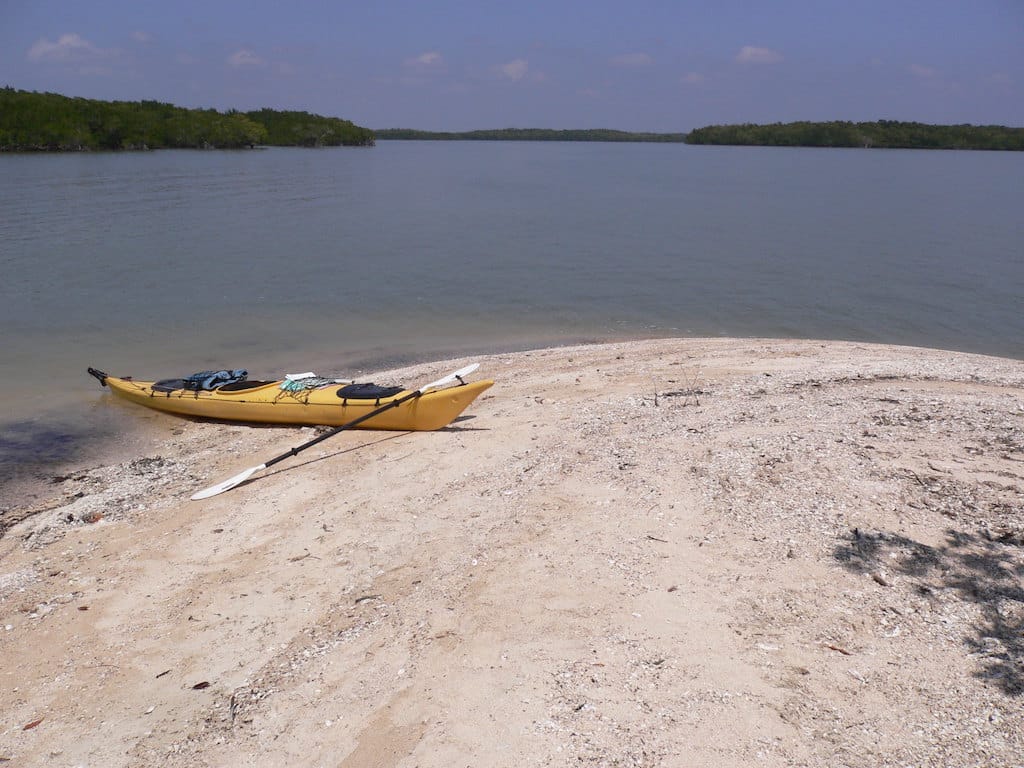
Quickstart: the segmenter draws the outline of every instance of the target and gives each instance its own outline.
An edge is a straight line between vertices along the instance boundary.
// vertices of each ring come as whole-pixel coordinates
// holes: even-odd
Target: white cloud
[[[702,83],[705,79],[703,74],[695,72],[689,72],[683,75],[681,79],[683,83],[692,85]]]
[[[519,81],[527,74],[529,67],[528,62],[524,59],[516,59],[503,65],[499,68],[501,73],[506,77],[514,81]]]
[[[265,62],[257,55],[252,51],[248,49],[240,49],[228,57],[228,62],[231,67],[238,69],[249,67],[263,67]]]
[[[33,44],[27,53],[28,59],[32,61],[48,62],[82,63],[114,58],[118,51],[99,48],[76,33],[62,34],[54,43],[44,38]]]
[[[147,32],[139,30],[137,30],[130,33],[130,37],[136,42],[145,44],[151,42],[153,38],[151,34]]]
[[[631,68],[651,66],[654,62],[652,57],[645,53],[636,52],[634,53],[628,53],[615,56],[610,59],[611,64],[618,67]]]
[[[932,68],[918,64],[913,64],[908,68],[913,75],[924,78],[929,78],[935,75],[936,71]]]
[[[428,51],[416,57],[406,60],[407,65],[419,68],[434,68],[442,66],[444,62],[443,56],[438,51]]]
[[[763,64],[777,63],[783,59],[782,55],[778,52],[774,50],[766,48],[751,46],[745,46],[741,48],[736,57],[736,61],[740,63]]]
[[[447,73],[446,63],[441,53],[437,51],[427,51],[417,56],[405,59],[404,64],[405,72],[397,81],[406,86],[417,87],[425,85]]]

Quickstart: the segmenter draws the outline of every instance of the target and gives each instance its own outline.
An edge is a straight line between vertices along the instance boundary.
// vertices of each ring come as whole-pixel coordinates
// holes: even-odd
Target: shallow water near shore
[[[256,378],[302,369],[349,376],[419,360],[581,341],[664,336],[740,336],[845,339],[917,345],[1024,358],[1024,221],[1020,218],[1024,155],[1009,153],[818,150],[594,144],[436,142],[381,142],[376,148],[0,156],[0,318],[4,350],[0,361],[8,403],[0,445],[0,477],[44,476],[60,465],[91,460],[98,446],[171,427],[162,418],[116,407],[84,372],[87,365],[142,378],[177,376],[212,367],[248,368]]]

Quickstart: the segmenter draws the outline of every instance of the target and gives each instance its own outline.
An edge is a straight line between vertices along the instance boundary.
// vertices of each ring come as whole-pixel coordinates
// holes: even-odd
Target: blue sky
[[[917,120],[925,122],[1024,125],[1024,0],[820,0],[760,0],[534,2],[372,0],[328,2],[207,0],[199,2],[0,0],[0,85],[103,99],[154,99],[191,107],[301,109],[345,118],[371,128],[400,127],[441,130],[513,127],[608,128],[641,131],[686,131],[706,124],[806,120]]]

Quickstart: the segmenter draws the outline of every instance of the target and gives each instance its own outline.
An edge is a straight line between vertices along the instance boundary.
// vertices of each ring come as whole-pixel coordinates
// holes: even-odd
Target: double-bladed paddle
[[[252,467],[224,481],[196,493],[189,498],[193,500],[205,499],[225,492],[244,482],[254,474],[298,453],[341,432],[352,428],[384,412],[405,402],[418,397],[430,390],[438,388],[458,380],[474,371],[480,366],[477,362],[447,375],[418,389],[389,402],[351,421],[332,429],[309,441],[267,461],[260,465]]]

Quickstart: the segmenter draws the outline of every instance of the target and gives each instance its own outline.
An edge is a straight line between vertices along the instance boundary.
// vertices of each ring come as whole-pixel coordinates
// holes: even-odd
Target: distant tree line
[[[265,108],[261,110],[246,112],[244,116],[265,128],[267,135],[264,144],[276,146],[371,146],[375,143],[373,131],[356,125],[349,121],[338,118],[326,117],[299,111],[278,111]]]
[[[893,148],[1003,150],[1024,151],[1024,129],[1000,126],[948,125],[934,125],[912,122],[881,120],[874,122],[798,122],[763,125],[749,124],[707,126],[691,131],[685,138],[687,144],[779,146]]]
[[[728,145],[1006,150],[1024,151],[1024,129],[1001,126],[939,125],[885,120],[855,123],[841,121],[722,125],[708,126],[684,133],[640,133],[603,129],[554,130],[514,128],[460,132],[435,132],[406,129],[369,130],[342,119],[295,111],[258,110],[249,112],[188,109],[157,101],[113,102],[18,90],[7,86],[0,90],[0,151],[55,151],[181,148],[239,148],[260,145],[285,146],[372,146],[376,139],[391,140],[566,141],[579,142],[659,142]]]
[[[605,129],[584,129],[568,130],[507,128],[509,129],[479,130],[463,132],[434,132],[409,129],[380,129],[375,131],[375,137],[380,140],[468,140],[491,141],[560,141],[583,142],[683,142],[686,136],[681,133],[636,133]]]
[[[155,101],[125,102],[66,97],[58,94],[23,91],[7,87],[0,90],[0,151],[63,151],[186,148],[241,148],[259,145],[300,146],[374,145],[373,132],[345,120],[294,111],[282,112],[266,109],[248,112],[232,110],[222,113],[212,109],[188,109]]]

